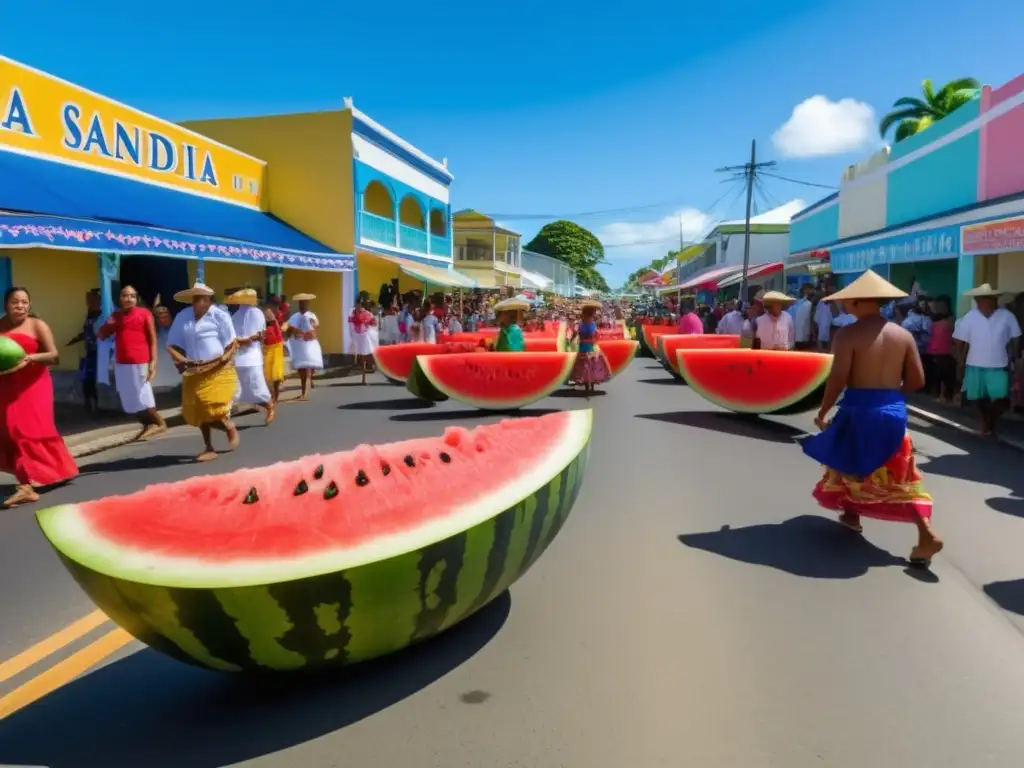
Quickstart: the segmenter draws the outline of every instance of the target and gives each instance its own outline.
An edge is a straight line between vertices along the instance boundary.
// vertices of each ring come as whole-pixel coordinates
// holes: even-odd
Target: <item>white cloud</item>
[[[772,140],[777,151],[784,157],[801,158],[821,157],[862,151],[880,144],[875,113],[870,105],[848,97],[834,102],[821,95],[815,95],[796,105],[790,117],[773,135]]]
[[[711,216],[695,208],[685,208],[656,221],[638,222],[614,222],[597,229],[594,233],[606,247],[606,259],[612,262],[628,260],[648,262],[665,255],[668,250],[678,248],[681,222],[684,242],[692,242],[698,239],[710,229],[714,221]]]

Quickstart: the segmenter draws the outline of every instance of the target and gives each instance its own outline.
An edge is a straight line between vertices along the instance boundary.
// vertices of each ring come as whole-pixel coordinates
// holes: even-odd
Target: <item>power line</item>
[[[835,191],[837,187],[785,177],[775,173],[765,172],[762,174],[768,177],[787,182],[809,187],[825,189]]]
[[[535,213],[521,214],[499,213],[486,213],[490,218],[509,220],[524,220],[529,219],[542,220],[571,219],[602,216],[624,213],[636,212],[672,206],[681,204],[677,201],[616,208],[563,214],[545,214]]]

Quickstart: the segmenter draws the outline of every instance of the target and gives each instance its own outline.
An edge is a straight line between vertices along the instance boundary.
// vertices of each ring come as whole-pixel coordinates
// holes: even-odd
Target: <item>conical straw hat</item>
[[[515,298],[511,298],[498,302],[494,307],[495,312],[508,311],[519,311],[526,312],[530,310],[530,306],[528,302],[524,300]]]
[[[760,300],[763,304],[774,303],[792,303],[796,301],[795,299],[785,294],[778,291],[769,291],[761,296]]]
[[[309,293],[299,293],[292,296],[292,300],[297,302],[302,301],[311,301],[316,299],[315,294]]]
[[[211,297],[216,294],[213,290],[201,282],[196,281],[192,287],[174,294],[174,300],[180,303],[192,303],[193,299],[198,296],[206,296]]]
[[[246,288],[234,292],[226,298],[225,303],[232,305],[239,305],[256,306],[258,303],[258,295],[256,290],[251,288]]]
[[[885,301],[907,297],[908,294],[887,281],[877,273],[869,269],[848,286],[824,298],[825,301],[842,301],[873,300]]]
[[[974,298],[981,297],[997,297],[1009,293],[992,287],[988,282],[975,288],[968,290],[962,294],[966,297],[970,297]]]

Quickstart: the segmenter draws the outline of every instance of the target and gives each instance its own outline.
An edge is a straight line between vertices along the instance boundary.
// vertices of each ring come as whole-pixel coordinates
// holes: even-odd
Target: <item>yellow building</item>
[[[375,300],[382,285],[397,280],[401,291],[429,288],[448,290],[474,287],[473,281],[452,270],[449,189],[454,178],[444,160],[436,161],[357,110],[348,98],[344,109],[307,113],[188,122],[189,127],[268,161],[267,196],[269,210],[341,252],[356,254],[356,281],[344,287],[344,311],[349,312],[357,291],[366,290]]]
[[[492,218],[473,210],[463,210],[454,214],[452,226],[454,239],[454,268],[474,280],[479,287],[486,288],[509,286],[518,289],[522,287],[522,278],[520,234],[499,226]]]
[[[327,353],[343,351],[342,285],[354,267],[354,253],[337,248],[343,238],[317,239],[286,223],[301,207],[272,205],[267,194],[268,173],[265,160],[190,130],[149,115],[45,73],[0,56],[0,290],[15,285],[30,289],[34,312],[50,324],[63,355],[55,377],[58,399],[73,397],[81,349],[65,350],[66,342],[81,331],[85,318],[85,293],[98,287],[107,313],[111,310],[119,283],[135,285],[144,301],[151,304],[159,294],[175,311],[171,296],[198,278],[217,290],[248,285],[262,289],[284,278],[289,292],[312,290],[318,294],[316,310],[322,321],[322,341]],[[105,383],[106,366],[101,362],[100,382]]]

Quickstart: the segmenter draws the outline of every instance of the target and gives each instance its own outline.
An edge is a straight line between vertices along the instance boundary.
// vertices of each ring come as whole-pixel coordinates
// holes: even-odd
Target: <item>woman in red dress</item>
[[[52,381],[48,367],[57,363],[59,358],[51,330],[45,322],[30,315],[31,306],[29,292],[24,288],[12,287],[4,295],[5,316],[0,321],[0,333],[18,343],[28,354],[14,369],[0,376],[0,470],[13,474],[18,482],[15,491],[3,504],[7,508],[36,501],[40,498],[37,489],[70,480],[78,474],[78,469],[55,425]]]

